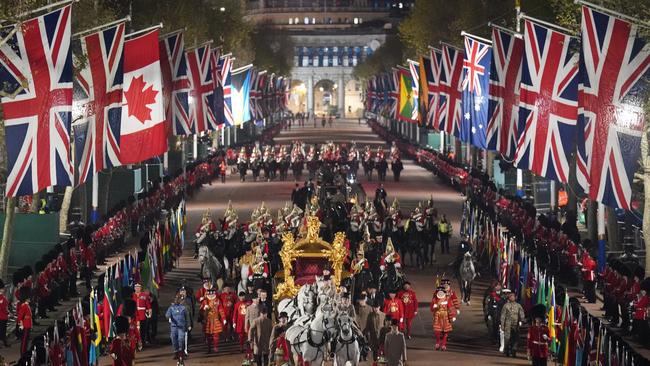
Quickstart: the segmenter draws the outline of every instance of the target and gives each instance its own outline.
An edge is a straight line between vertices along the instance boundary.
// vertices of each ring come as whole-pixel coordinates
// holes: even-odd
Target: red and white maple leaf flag
[[[124,57],[123,102],[121,126],[120,154],[122,164],[129,164],[137,163],[162,154],[167,150],[167,140],[165,128],[165,119],[162,88],[162,79],[158,41],[159,31],[154,30],[127,40],[124,44]]]

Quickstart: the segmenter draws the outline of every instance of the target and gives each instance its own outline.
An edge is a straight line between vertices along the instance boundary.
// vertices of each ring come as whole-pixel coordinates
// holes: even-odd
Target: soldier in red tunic
[[[132,346],[132,342],[127,334],[129,331],[129,320],[125,317],[119,316],[115,321],[115,328],[117,335],[110,344],[109,350],[109,354],[113,361],[113,366],[135,366],[135,350]]]
[[[403,290],[398,293],[397,298],[401,300],[404,306],[405,332],[406,337],[409,339],[411,338],[411,325],[414,318],[418,312],[418,301],[415,292],[411,288],[410,282],[404,282]]]
[[[16,321],[17,327],[21,332],[21,355],[26,353],[30,338],[30,334],[33,324],[32,311],[30,305],[31,289],[26,287],[20,288],[20,298],[21,302],[18,306],[17,311],[17,317]]]
[[[401,331],[404,327],[404,305],[400,299],[396,297],[396,292],[391,290],[389,293],[389,298],[384,301],[384,306],[383,311],[387,316],[390,315],[392,319],[396,319],[399,320],[400,324],[399,326]]]
[[[145,291],[142,291],[142,285],[138,283],[134,286],[135,291],[132,298],[136,303],[136,318],[140,331],[141,338],[143,343],[150,343],[149,323],[152,313],[151,297],[149,293]]]
[[[234,330],[237,335],[239,342],[240,348],[240,352],[244,353],[244,344],[247,340],[247,336],[245,327],[246,311],[247,306],[250,305],[250,301],[246,300],[246,295],[243,291],[239,293],[238,300],[235,304],[233,309],[232,316],[232,325]]]
[[[648,307],[650,306],[650,302],[645,289],[640,289],[639,293],[636,296],[636,298],[633,303],[633,332],[637,338],[642,344],[647,345],[649,340],[648,336],[649,330],[647,319],[648,317]]]
[[[196,294],[195,295],[196,299],[199,304],[204,301],[205,297],[206,294],[209,289],[212,289],[213,285],[209,278],[203,278],[203,281],[202,279],[203,284],[201,288],[197,290]]]
[[[220,297],[221,302],[224,309],[225,315],[225,319],[227,320],[227,324],[224,327],[224,338],[229,339],[233,337],[232,330],[232,325],[233,325],[231,321],[235,303],[237,302],[237,297],[235,293],[231,289],[228,285],[225,285],[222,290]]]
[[[444,287],[438,287],[431,303],[430,309],[433,314],[433,327],[436,337],[435,349],[445,351],[447,342],[448,333],[453,330],[452,323],[456,320],[455,315],[455,308],[445,291]]]
[[[596,303],[595,282],[595,277],[596,263],[591,257],[588,252],[589,251],[584,250],[582,258],[582,268],[583,292],[586,298],[589,303]]]
[[[4,282],[0,278],[0,341],[2,341],[5,347],[9,347],[6,333],[9,316],[9,301],[5,295],[5,286]]]
[[[532,360],[532,366],[546,366],[549,353],[549,338],[548,327],[543,322],[543,314],[538,311],[534,316],[533,326],[529,327],[527,339],[527,353],[529,360]]]

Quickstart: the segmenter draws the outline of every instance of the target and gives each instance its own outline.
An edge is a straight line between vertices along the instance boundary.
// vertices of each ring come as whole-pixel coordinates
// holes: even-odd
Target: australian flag
[[[488,107],[489,75],[492,53],[492,48],[489,44],[480,41],[466,34],[465,39],[465,54],[463,62],[462,87],[462,119],[460,135],[461,140],[465,142],[469,142],[473,145],[482,149],[487,149],[486,132],[489,118],[488,113]]]

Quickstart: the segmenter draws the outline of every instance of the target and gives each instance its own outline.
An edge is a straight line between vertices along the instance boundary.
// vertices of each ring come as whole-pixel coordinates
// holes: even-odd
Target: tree
[[[366,79],[383,72],[387,72],[397,65],[404,63],[406,58],[404,54],[404,45],[398,37],[394,35],[390,35],[386,37],[386,42],[382,45],[369,57],[363,62],[357,65],[354,69],[354,73],[357,78]]]
[[[277,75],[289,75],[293,66],[294,48],[294,44],[286,31],[271,27],[267,24],[261,23],[255,26],[251,36],[252,47],[255,50],[253,64],[261,70],[266,70],[270,73],[274,73]]]

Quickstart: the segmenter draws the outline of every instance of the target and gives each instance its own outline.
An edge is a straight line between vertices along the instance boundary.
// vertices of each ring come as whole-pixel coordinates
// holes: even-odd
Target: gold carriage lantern
[[[274,299],[279,300],[296,296],[302,285],[315,282],[316,276],[321,275],[323,270],[329,265],[332,273],[332,282],[338,288],[343,278],[351,275],[343,270],[343,264],[347,255],[345,245],[345,234],[341,232],[336,233],[333,243],[328,243],[319,236],[321,223],[317,216],[306,216],[307,227],[303,229],[296,240],[291,232],[282,235],[283,246],[279,253],[283,266],[283,270],[276,273],[276,279],[283,282],[278,284],[274,293]]]

